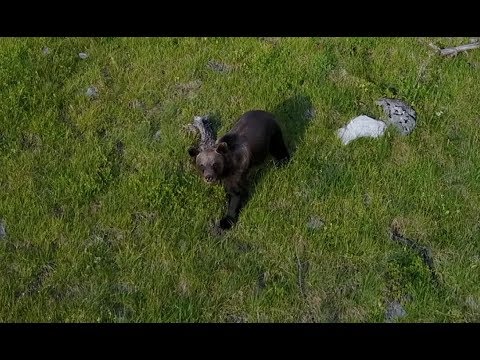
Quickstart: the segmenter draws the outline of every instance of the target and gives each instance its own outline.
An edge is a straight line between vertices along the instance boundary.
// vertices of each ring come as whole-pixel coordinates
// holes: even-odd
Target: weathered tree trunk
[[[438,51],[440,55],[445,56],[455,56],[460,52],[466,51],[478,48],[480,47],[480,42],[476,41],[469,44],[462,45],[454,47],[445,48],[441,49],[437,46],[431,43],[428,45],[431,47],[437,51]]]
[[[213,128],[212,124],[208,116],[195,116],[192,124],[187,125],[187,128],[200,134],[200,141],[198,146],[200,151],[214,146],[216,139],[216,135]]]

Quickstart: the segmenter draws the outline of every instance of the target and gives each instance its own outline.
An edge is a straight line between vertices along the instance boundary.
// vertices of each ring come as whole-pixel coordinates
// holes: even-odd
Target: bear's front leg
[[[245,204],[248,198],[248,191],[244,180],[237,183],[231,184],[227,184],[225,189],[227,193],[228,204],[227,211],[226,215],[220,220],[219,225],[220,229],[225,230],[231,229],[238,219],[240,211]]]

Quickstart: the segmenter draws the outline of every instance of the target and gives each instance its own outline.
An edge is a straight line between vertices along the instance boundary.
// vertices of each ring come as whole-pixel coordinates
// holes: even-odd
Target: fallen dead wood
[[[191,131],[196,132],[200,135],[200,141],[198,145],[199,149],[201,150],[210,148],[214,146],[216,139],[216,135],[211,121],[209,116],[195,116],[193,122],[193,123],[186,125],[185,128]]]
[[[458,53],[478,48],[480,47],[480,42],[475,42],[473,43],[467,44],[454,47],[450,47],[442,49],[435,45],[429,42],[429,46],[433,48],[435,50],[442,56],[456,56]]]

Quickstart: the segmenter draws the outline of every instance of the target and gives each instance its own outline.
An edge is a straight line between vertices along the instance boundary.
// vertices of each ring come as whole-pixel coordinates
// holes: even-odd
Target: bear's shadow
[[[298,95],[289,98],[276,106],[273,110],[270,110],[279,122],[282,130],[284,141],[290,154],[290,162],[294,159],[296,151],[304,136],[309,123],[312,117],[313,106],[309,97],[302,95]],[[250,177],[250,197],[254,195],[255,189],[260,183],[265,174],[272,170],[274,171],[273,161],[269,159],[266,164],[253,171]],[[282,165],[287,167],[289,163]]]

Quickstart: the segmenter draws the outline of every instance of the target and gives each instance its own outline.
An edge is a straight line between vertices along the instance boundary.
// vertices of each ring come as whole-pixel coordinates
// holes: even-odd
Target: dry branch
[[[478,48],[480,47],[480,42],[474,42],[472,43],[458,46],[454,47],[444,48],[442,49],[435,45],[429,42],[429,46],[436,50],[440,55],[445,56],[456,56],[458,53]]]
[[[214,146],[216,139],[216,135],[211,122],[208,116],[195,116],[192,124],[187,124],[186,128],[192,131],[200,133],[200,141],[198,146],[200,150],[210,148]]]

